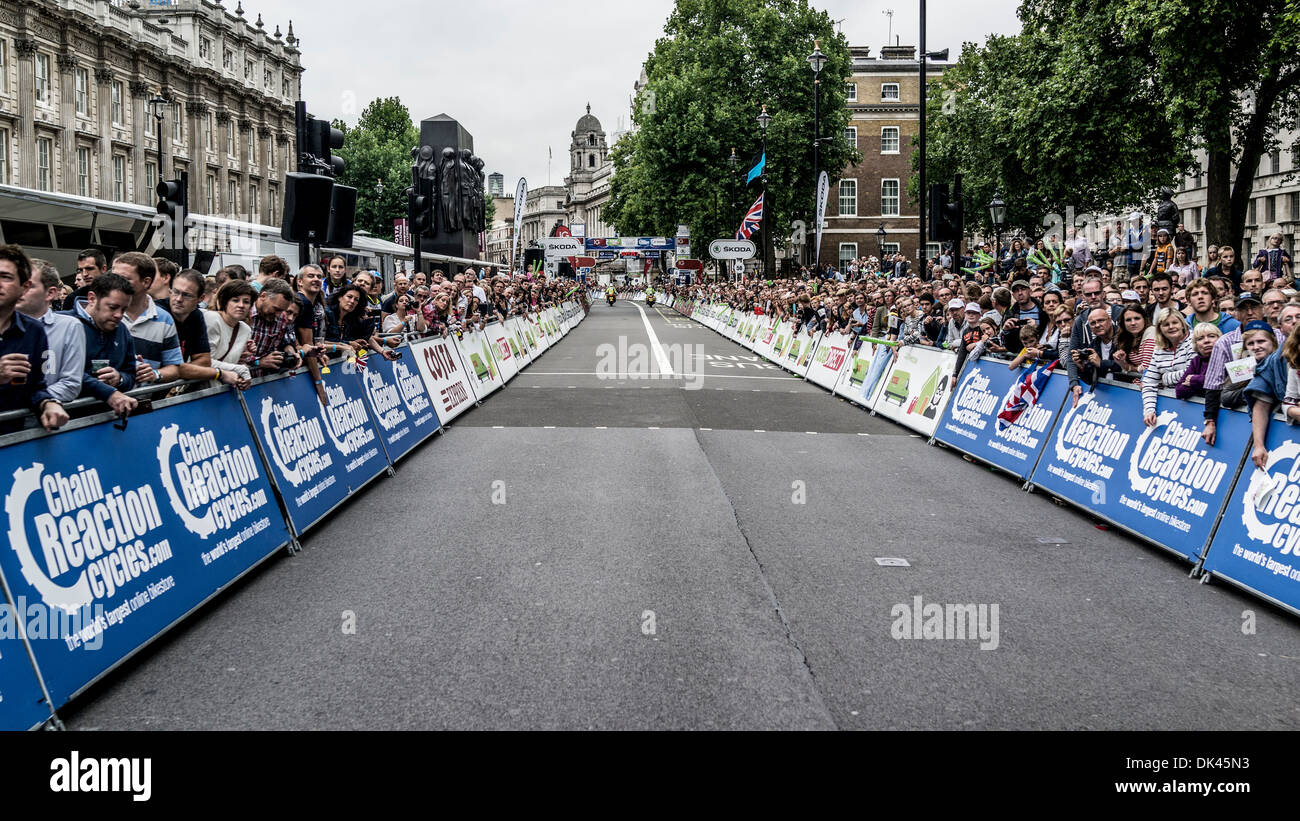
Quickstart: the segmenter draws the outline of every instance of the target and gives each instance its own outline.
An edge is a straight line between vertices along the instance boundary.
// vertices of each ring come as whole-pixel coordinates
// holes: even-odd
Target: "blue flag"
[[[746,184],[747,185],[755,179],[764,173],[766,159],[764,154],[762,154],[757,162],[749,172],[747,177]]]

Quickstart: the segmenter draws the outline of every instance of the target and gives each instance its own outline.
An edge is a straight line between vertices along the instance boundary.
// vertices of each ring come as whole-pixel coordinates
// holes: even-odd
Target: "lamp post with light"
[[[807,60],[814,74],[814,82],[813,93],[814,101],[813,178],[814,198],[813,219],[808,222],[816,230],[821,227],[815,223],[818,205],[819,169],[820,129],[819,115],[820,73],[828,59],[825,54],[820,51],[820,40],[814,40],[814,52],[808,56]],[[819,250],[813,251],[810,246],[808,260],[815,268],[819,263]]]
[[[1006,212],[1006,206],[996,188],[994,196],[988,207],[991,222],[993,226],[995,237],[993,270],[995,274],[1000,264],[1000,229],[1004,224]]]
[[[768,187],[767,183],[766,136],[772,117],[767,112],[764,104],[757,119],[762,135],[762,155],[763,171],[761,179],[762,200],[763,204],[760,228],[763,238],[763,265],[764,275],[771,279],[773,274],[771,254],[772,247],[769,228],[769,215],[771,208],[766,196]]]

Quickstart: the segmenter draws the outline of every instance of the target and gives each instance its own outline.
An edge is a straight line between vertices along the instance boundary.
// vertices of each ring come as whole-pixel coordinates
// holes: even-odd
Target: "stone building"
[[[915,46],[887,46],[881,49],[880,58],[871,58],[867,47],[855,46],[851,48],[853,71],[843,87],[852,116],[843,136],[863,155],[860,163],[846,167],[828,197],[820,258],[822,262],[838,263],[843,260],[879,254],[878,229],[885,227],[884,252],[902,252],[915,262],[918,252],[919,206],[906,195],[911,173],[912,140],[919,132],[920,94],[919,61]],[[933,83],[950,64],[927,61],[927,76]],[[938,253],[938,243],[928,243],[927,255]],[[813,241],[810,227],[809,242]]]
[[[278,225],[285,172],[293,167],[294,105],[300,90],[300,44],[291,30],[268,32],[260,15],[250,23],[241,4],[231,11],[218,0],[0,0],[0,184],[153,205],[156,181],[188,172],[191,211]]]
[[[570,157],[572,169],[564,181],[568,197],[566,213],[569,226],[580,225],[586,237],[611,237],[613,229],[604,222],[603,211],[610,198],[610,185],[614,171],[604,130],[588,104],[585,114],[579,118],[571,135]]]
[[[568,189],[559,185],[549,185],[527,191],[524,214],[520,228],[520,248],[528,248],[533,241],[549,237],[557,225],[568,224],[566,210]]]

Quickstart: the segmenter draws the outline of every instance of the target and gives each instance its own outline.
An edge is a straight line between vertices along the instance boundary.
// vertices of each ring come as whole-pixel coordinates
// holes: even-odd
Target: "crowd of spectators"
[[[482,276],[472,268],[450,277],[440,272],[396,275],[392,291],[385,295],[383,278],[373,271],[349,272],[342,256],[328,259],[325,268],[309,264],[292,273],[286,260],[274,254],[261,258],[256,273],[232,264],[209,276],[135,251],[117,254],[110,263],[100,249],[82,251],[70,285],[48,261],[29,258],[19,245],[0,246],[0,411],[31,410],[31,415],[8,414],[0,424],[0,434],[36,423],[51,431],[69,422],[68,404],[81,397],[100,401],[122,418],[139,405],[131,391],[154,384],[176,392],[207,381],[247,389],[254,378],[306,367],[322,403],[328,404],[320,369],[333,357],[357,358],[374,353],[389,358],[408,335],[462,333],[511,316],[532,314],[581,292],[574,281],[523,273]]]

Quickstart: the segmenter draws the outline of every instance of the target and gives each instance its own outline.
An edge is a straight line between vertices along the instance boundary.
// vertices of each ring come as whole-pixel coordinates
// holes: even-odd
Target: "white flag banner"
[[[817,183],[816,226],[816,244],[814,252],[814,260],[819,263],[820,259],[820,250],[825,214],[829,191],[829,180],[826,171],[821,171]]]
[[[526,178],[519,178],[515,194],[512,250],[510,261],[511,271],[516,270],[516,260],[527,192]]]

